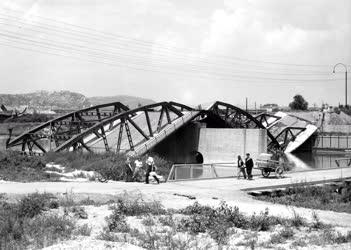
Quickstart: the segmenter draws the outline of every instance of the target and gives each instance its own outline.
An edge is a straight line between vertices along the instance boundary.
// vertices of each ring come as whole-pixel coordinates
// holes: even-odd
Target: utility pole
[[[257,114],[256,102],[254,103],[255,107],[255,114]]]
[[[246,96],[246,113],[248,110],[248,98]]]
[[[341,63],[337,63],[334,67],[333,69],[333,73],[335,73],[335,69],[338,65],[342,65],[345,69],[345,108],[347,108],[347,66],[345,64]]]

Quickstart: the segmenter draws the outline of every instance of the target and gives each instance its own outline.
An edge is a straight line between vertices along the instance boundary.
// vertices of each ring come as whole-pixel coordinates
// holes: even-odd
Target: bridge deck
[[[158,123],[160,115],[160,111],[155,111],[153,112],[148,112],[150,120],[153,136],[147,140],[135,127],[130,124],[129,123],[129,127],[133,143],[135,150],[133,150],[132,154],[136,154],[143,153],[155,145],[160,141],[176,130],[182,125],[190,120],[199,113],[196,111],[183,111],[183,117],[177,117],[176,114],[172,113],[169,114],[172,122],[169,125],[166,117],[163,118],[160,129],[161,130],[157,131]],[[111,151],[116,150],[121,123],[117,123],[112,130],[106,130],[106,137]],[[132,119],[139,128],[145,132],[145,134],[149,134],[147,122],[144,112],[141,112],[134,117]],[[105,151],[105,147],[102,138],[95,138],[90,139],[91,142],[87,144],[90,148],[97,152]],[[124,127],[123,130],[123,134],[120,147],[121,152],[126,152],[131,150],[128,138]]]

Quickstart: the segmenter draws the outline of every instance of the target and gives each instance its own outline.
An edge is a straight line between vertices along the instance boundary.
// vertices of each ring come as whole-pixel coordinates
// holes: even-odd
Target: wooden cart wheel
[[[281,167],[277,167],[275,171],[277,177],[281,177],[284,171],[285,170]]]
[[[271,170],[267,168],[263,168],[261,171],[263,177],[267,178],[270,174]]]

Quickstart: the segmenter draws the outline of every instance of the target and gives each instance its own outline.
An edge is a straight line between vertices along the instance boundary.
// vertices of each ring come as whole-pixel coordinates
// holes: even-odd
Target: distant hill
[[[54,92],[46,91],[38,91],[33,93],[21,94],[0,94],[0,104],[4,104],[5,106],[14,107],[27,106],[31,108],[48,109],[79,109],[90,106],[90,103],[87,97],[79,93],[72,92],[68,91],[52,91]]]
[[[144,106],[150,104],[155,103],[156,102],[152,100],[139,97],[123,95],[118,95],[116,96],[108,96],[90,97],[88,98],[89,102],[93,105],[97,105],[105,103],[116,102],[120,102],[127,106],[131,109],[138,107],[140,105]]]
[[[21,110],[25,107],[39,111],[40,110],[76,110],[96,105],[118,101],[122,103],[132,109],[137,107],[140,105],[145,105],[155,103],[155,101],[139,97],[123,95],[113,96],[107,96],[91,97],[89,98],[79,93],[67,91],[55,91],[51,92],[47,91],[37,91],[37,92],[22,94],[0,94],[0,105],[2,104],[9,108]]]

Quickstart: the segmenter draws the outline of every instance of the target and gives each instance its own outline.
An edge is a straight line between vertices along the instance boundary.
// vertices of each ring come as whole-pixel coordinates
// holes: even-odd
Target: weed
[[[300,247],[306,247],[307,245],[307,244],[306,240],[305,240],[301,238],[298,239],[292,242],[291,246],[295,248]]]
[[[144,218],[141,223],[145,226],[149,227],[155,225],[155,221],[154,220],[151,216],[148,216]]]
[[[96,205],[96,202],[93,200],[89,198],[91,197],[87,197],[87,198],[80,201],[79,204],[87,206],[92,205]]]
[[[0,174],[1,178],[10,181],[18,181],[22,182],[31,181],[38,181],[51,179],[44,171],[45,166],[45,162],[42,157],[38,156],[31,156],[23,155],[17,152],[9,151],[0,152]]]
[[[302,226],[306,225],[306,223],[305,219],[298,214],[295,210],[294,208],[293,210],[293,217],[290,221],[292,226],[298,228]]]
[[[34,193],[28,195],[24,197],[19,201],[17,213],[19,217],[27,217],[32,218],[35,216],[48,209],[50,200],[53,197],[49,194],[47,193]]]
[[[325,227],[324,223],[321,222],[319,217],[317,213],[314,210],[312,213],[312,223],[310,224],[310,228],[313,229],[321,229]]]
[[[84,208],[85,207],[77,207],[75,206],[71,208],[71,212],[73,213],[76,218],[81,219],[87,219],[88,217],[88,215]]]
[[[257,244],[258,238],[257,232],[252,232],[244,235],[244,237],[243,241],[240,242],[236,245],[241,245],[247,247],[247,249],[249,249],[254,250]]]
[[[69,219],[55,215],[37,215],[33,218],[27,217],[19,217],[15,210],[9,209],[7,210],[2,210],[0,213],[0,249],[22,249],[26,248],[30,245],[35,249],[44,247],[55,243],[57,240],[70,238],[75,225]]]
[[[164,216],[160,216],[158,219],[158,220],[161,224],[161,225],[165,226],[174,227],[175,225],[175,223],[171,214],[168,214]]]
[[[156,215],[165,214],[166,212],[162,205],[159,201],[145,201],[142,199],[141,195],[137,197],[129,197],[128,199],[128,194],[124,194],[124,196],[123,197],[118,199],[116,205],[112,207],[114,211],[115,210],[119,213],[120,213],[127,216],[136,216],[146,214],[151,214]]]
[[[83,224],[85,225],[79,226],[76,230],[76,234],[79,235],[85,236],[89,236],[91,235],[92,227],[87,224]]]
[[[294,235],[294,231],[289,227],[284,227],[279,233],[273,234],[272,234],[270,239],[270,243],[274,245],[275,244],[279,244],[284,243],[287,239],[291,239]]]
[[[51,245],[55,243],[59,240],[68,239],[70,238],[73,232],[75,225],[72,221],[67,218],[56,215],[48,215],[44,216],[43,215],[36,217],[31,220],[29,220],[24,223],[24,228],[25,234],[35,241],[34,242],[35,248],[40,248],[45,247]]]
[[[67,191],[64,193],[64,197],[60,199],[59,200],[59,205],[63,207],[71,207],[76,205],[76,201],[75,203],[73,196],[73,191],[71,190],[72,191]]]
[[[345,212],[349,213],[351,210],[351,188],[345,184],[336,190],[335,187],[329,186],[328,185],[322,186],[316,186],[308,185],[305,183],[298,183],[293,186],[286,191],[284,195],[278,196],[269,196],[267,195],[254,197],[261,200],[288,205],[298,206],[315,209],[330,210],[338,212]]]
[[[126,232],[130,231],[130,228],[126,221],[126,218],[124,214],[120,213],[121,212],[117,209],[113,209],[113,211],[111,215],[106,219],[107,223],[107,228],[104,230],[107,230],[109,232]]]
[[[269,211],[267,207],[265,210],[265,211],[260,213],[259,215],[253,214],[250,219],[249,224],[250,229],[257,231],[268,231],[272,225],[273,226],[279,224],[279,222],[280,222],[278,218],[271,216],[269,216]]]

